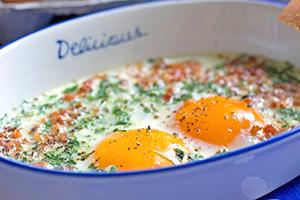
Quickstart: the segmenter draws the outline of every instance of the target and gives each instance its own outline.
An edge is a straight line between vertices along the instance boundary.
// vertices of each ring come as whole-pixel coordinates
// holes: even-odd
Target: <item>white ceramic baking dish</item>
[[[276,21],[282,5],[261,1],[237,0],[191,0],[189,1],[173,1],[155,2],[115,9],[82,17],[38,32],[15,42],[0,50],[0,115],[8,111],[23,100],[49,89],[54,88],[71,80],[104,70],[116,65],[128,63],[146,58],[204,52],[243,52],[261,54],[280,59],[286,59],[300,66],[300,34]],[[101,173],[77,173],[42,169],[18,163],[4,158],[0,158],[0,199],[7,200],[115,200],[128,199],[135,200],[170,199],[174,200],[189,199],[217,199],[226,200],[255,199],[275,189],[300,174],[300,165],[299,146],[300,140],[299,127],[288,132],[256,145],[245,148],[217,157],[173,167],[153,170],[107,174]]]

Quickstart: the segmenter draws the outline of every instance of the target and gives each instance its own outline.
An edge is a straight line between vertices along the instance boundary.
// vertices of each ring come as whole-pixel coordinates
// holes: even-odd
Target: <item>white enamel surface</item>
[[[14,43],[0,51],[0,90],[1,94],[0,103],[0,116],[24,99],[66,83],[71,80],[104,70],[108,67],[123,64],[150,57],[169,56],[192,53],[219,51],[257,53],[280,59],[287,59],[300,66],[300,34],[293,30],[288,28],[277,21],[277,16],[280,11],[278,7],[245,1],[179,1],[147,4],[114,10],[92,15],[68,22],[37,33]],[[240,155],[218,161],[186,168],[155,173],[116,177],[84,177],[64,176],[32,171],[12,166],[0,161],[0,199],[11,200],[20,199],[41,200],[77,200],[144,199],[225,199],[254,199],[271,191],[300,174],[300,157],[298,151],[300,136],[296,134],[292,137]],[[137,26],[148,33],[147,36],[103,50],[90,52],[74,57],[67,57],[62,60],[57,59],[57,39],[64,39],[76,41],[85,36],[98,37],[103,33],[119,33],[132,29]]]

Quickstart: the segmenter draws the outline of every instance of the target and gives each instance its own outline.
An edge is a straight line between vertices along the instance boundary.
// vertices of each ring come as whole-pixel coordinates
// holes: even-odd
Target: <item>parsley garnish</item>
[[[203,159],[203,156],[197,153],[192,153],[194,154],[190,154],[188,157],[189,160],[194,161]]]
[[[130,117],[128,113],[120,108],[121,107],[114,107],[112,111],[112,112],[116,119],[115,125],[126,125],[130,124]]]
[[[78,89],[78,85],[76,84],[72,86],[67,88],[62,92],[65,94],[69,94],[74,92]]]
[[[175,153],[178,160],[181,161],[183,160],[185,154],[181,149],[177,148],[173,149],[175,150]]]
[[[117,167],[115,165],[111,165],[107,167],[107,169],[106,167],[104,171],[110,173],[116,172],[117,171]]]
[[[225,147],[221,147],[215,154],[215,155],[219,155],[227,153],[229,150]]]
[[[91,163],[88,167],[88,169],[93,170],[91,171],[96,171],[97,169],[95,165],[93,164],[95,163]]]
[[[126,90],[124,90],[124,89],[120,87],[120,82],[114,83],[110,82],[106,80],[104,80],[99,83],[98,90],[96,94],[96,98],[99,99],[106,99],[108,96],[110,91],[115,92],[113,93],[118,93]]]
[[[295,120],[300,121],[300,111],[299,111],[295,109],[289,108],[285,108],[287,109],[277,109],[276,111],[280,114],[282,119],[285,120],[287,120],[287,118]]]
[[[42,132],[44,132],[49,133],[52,127],[52,124],[50,120],[46,121],[42,126]]]
[[[135,87],[137,91],[137,96],[135,96],[137,102],[141,100],[141,97],[146,97],[150,99],[152,101],[156,103],[162,103],[164,102],[162,98],[165,92],[165,87],[160,87],[160,86],[156,84],[151,87],[147,89],[142,88],[142,87],[137,84],[136,83]]]
[[[55,167],[60,167],[65,164],[71,165],[75,165],[76,163],[73,158],[73,157],[77,155],[77,151],[79,150],[80,144],[76,139],[72,139],[74,140],[69,141],[66,148],[63,150],[60,149],[55,151],[51,151],[44,154],[45,158],[45,160]]]
[[[230,91],[227,87],[221,86],[217,84],[210,82],[206,83],[196,82],[198,81],[193,81],[191,82],[185,82],[183,87],[182,88],[183,91],[185,91],[185,94],[184,94],[179,97],[174,98],[174,102],[176,103],[182,101],[192,98],[192,93],[198,93],[196,94],[207,92],[217,93],[219,95],[223,95],[227,96],[230,95]]]
[[[284,67],[280,66],[274,65],[271,63],[267,64],[265,69],[269,76],[271,76],[274,80],[274,82],[285,83],[300,83],[300,77],[295,75],[299,73],[295,73],[295,69],[294,65],[288,62],[285,62],[284,65],[285,65]]]

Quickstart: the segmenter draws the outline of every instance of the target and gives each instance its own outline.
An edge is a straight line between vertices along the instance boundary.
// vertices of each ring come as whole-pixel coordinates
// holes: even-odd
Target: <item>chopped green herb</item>
[[[282,83],[280,82],[287,83],[300,83],[300,77],[296,75],[298,73],[295,73],[295,68],[291,63],[287,62],[285,62],[283,67],[280,65],[273,64],[271,63],[267,64],[265,69],[269,76],[273,78],[274,80],[274,82],[277,82]]]
[[[92,152],[85,154],[81,155],[81,156],[80,160],[83,161],[87,159],[88,157],[94,153],[94,151],[90,151]]]
[[[285,124],[282,125],[282,129],[288,129],[289,127],[289,125],[286,121]]]
[[[143,107],[143,111],[146,113],[150,113],[151,111],[149,108],[145,107]]]
[[[45,113],[50,109],[54,106],[53,105],[48,103],[44,104],[41,105],[41,107],[40,105],[38,109],[40,114],[44,114]]]
[[[108,96],[110,91],[115,92],[113,93],[118,93],[126,90],[124,90],[124,89],[120,87],[120,82],[114,83],[107,81],[109,80],[104,80],[99,83],[98,90],[96,94],[96,98],[99,99],[106,99]]]
[[[157,85],[155,85],[147,91],[147,94],[154,102],[159,103],[163,102],[162,97],[165,91],[165,88],[161,87]]]
[[[97,98],[100,99],[106,98],[108,94],[107,95],[108,91],[107,93],[108,88],[107,85],[108,87],[108,82],[106,81],[101,81],[98,87],[98,91],[96,95]]]
[[[188,157],[188,159],[194,161],[203,159],[203,156],[197,153],[192,153],[194,154],[190,154]]]
[[[60,149],[58,149],[55,151],[51,151],[44,154],[45,158],[45,160],[49,162],[52,165],[56,167],[59,167],[65,164],[70,165],[75,165],[76,163],[73,157],[75,157],[80,146],[80,143],[76,139],[72,139],[74,140],[69,141],[66,148],[64,150]]]
[[[114,128],[112,132],[125,132],[127,130],[116,128],[115,129]]]
[[[289,108],[285,109],[279,109],[275,110],[278,111],[276,112],[280,114],[282,119],[287,120],[291,119],[294,120],[300,121],[300,111],[295,109]]]
[[[181,161],[183,160],[185,154],[181,149],[177,148],[173,149],[175,150],[175,153],[178,160]]]
[[[62,92],[65,94],[69,94],[74,92],[77,91],[77,90],[79,86],[76,84],[72,86],[67,88]]]
[[[120,108],[118,107],[114,107],[112,111],[112,112],[116,118],[116,122],[115,125],[129,125],[130,123],[130,118],[129,114]]]
[[[225,87],[223,87],[217,84],[209,82],[207,83],[203,83],[194,81],[192,82],[185,82],[183,88],[183,90],[185,90],[190,93],[187,94],[194,93],[212,92],[219,94],[220,95],[229,95],[229,89]]]
[[[116,172],[117,171],[117,167],[113,165],[108,166],[107,169],[106,167],[104,171],[110,173]]]
[[[95,129],[95,133],[98,134],[102,134],[106,129],[103,127],[99,127]]]
[[[182,101],[184,101],[188,99],[191,99],[192,98],[192,94],[184,94],[178,97],[175,97],[173,100],[174,103],[178,103]]]
[[[225,147],[221,147],[216,153],[216,155],[219,155],[227,153],[229,150]]]
[[[80,145],[79,141],[75,138],[74,139],[69,141],[67,145],[67,148],[68,152],[72,153],[77,152],[80,146]]]
[[[221,63],[217,64],[214,68],[217,70],[224,70],[225,68],[225,64],[224,63]]]
[[[88,169],[93,170],[91,171],[96,171],[97,169],[95,165],[93,164],[95,163],[91,163],[88,167]]]
[[[139,101],[144,97],[148,98],[152,101],[159,104],[164,103],[163,98],[162,98],[165,92],[165,87],[160,87],[160,86],[156,84],[151,87],[147,89],[142,88],[142,87],[137,84],[135,86],[136,91],[137,91],[135,96],[135,100],[138,101]]]
[[[46,132],[49,133],[52,127],[52,124],[50,120],[49,120],[43,124],[42,127],[42,132]]]
[[[149,64],[150,63],[153,63],[157,60],[153,58],[149,58],[151,59],[148,59]]]
[[[230,96],[230,90],[227,88],[223,86],[217,85],[219,84],[212,83],[208,83],[207,86],[209,91],[211,91],[217,93],[217,94],[226,96]]]
[[[52,165],[58,167],[62,166],[62,164],[66,164],[73,165],[77,163],[71,158],[69,154],[56,152],[54,151],[52,151],[44,154],[45,155],[45,159]]]
[[[51,95],[48,97],[48,101],[49,99],[50,101],[56,99],[57,97],[57,95]]]
[[[81,118],[76,121],[75,126],[76,128],[80,130],[80,129],[87,128],[92,121],[89,117],[84,117],[86,118]]]

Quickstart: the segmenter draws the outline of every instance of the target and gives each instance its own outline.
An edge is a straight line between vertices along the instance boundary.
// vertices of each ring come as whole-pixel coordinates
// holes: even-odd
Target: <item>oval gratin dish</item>
[[[76,79],[109,69],[107,66],[114,66],[133,62],[139,60],[164,56],[173,56],[191,53],[208,52],[244,52],[252,54],[261,54],[277,59],[288,60],[300,67],[300,34],[280,23],[277,19],[283,5],[269,1],[231,0],[191,0],[189,1],[171,1],[151,2],[109,10],[77,18],[34,33],[12,43],[0,50],[0,116],[7,112],[23,100]],[[0,158],[0,199],[11,200],[21,199],[40,200],[81,200],[85,199],[94,200],[103,199],[107,200],[132,199],[138,200],[167,199],[256,199],[272,191],[300,174],[299,144],[300,140],[299,128],[295,128],[261,143],[207,159],[176,166],[150,170],[112,173],[92,172],[73,172],[45,169],[27,165],[4,158]],[[98,43],[97,49],[92,43]]]

